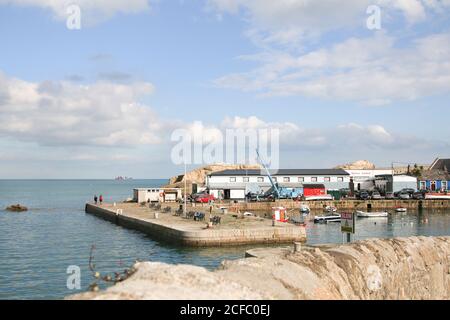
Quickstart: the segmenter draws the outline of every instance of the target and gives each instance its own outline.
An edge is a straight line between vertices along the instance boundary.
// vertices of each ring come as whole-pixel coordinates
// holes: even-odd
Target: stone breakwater
[[[220,268],[212,272],[200,267],[185,265],[174,266],[161,263],[145,262],[136,264],[137,272],[129,279],[102,292],[89,292],[69,297],[69,299],[192,299],[196,300],[209,299],[388,299],[450,299],[450,237],[411,237],[388,239],[369,239],[345,245],[313,247],[304,247],[300,252],[293,252],[292,248],[264,249],[251,250],[249,254],[250,258],[223,262]]]

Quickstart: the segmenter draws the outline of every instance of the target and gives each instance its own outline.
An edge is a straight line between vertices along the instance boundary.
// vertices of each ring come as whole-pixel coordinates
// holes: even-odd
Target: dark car
[[[366,191],[360,191],[357,195],[357,199],[362,200],[368,200],[370,197],[369,193]]]
[[[404,188],[402,189],[398,192],[397,191],[397,196],[402,193],[407,193],[411,196],[417,191],[412,188]]]
[[[416,200],[423,200],[424,198],[424,194],[421,192],[415,192],[414,194],[413,192],[412,198]]]

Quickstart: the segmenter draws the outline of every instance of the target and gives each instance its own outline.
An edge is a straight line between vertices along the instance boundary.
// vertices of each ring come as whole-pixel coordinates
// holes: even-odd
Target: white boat
[[[357,211],[356,213],[357,217],[362,217],[366,218],[375,217],[388,217],[388,212],[369,212]]]
[[[304,214],[305,215],[309,214],[310,213],[310,209],[309,206],[305,205],[301,205],[300,208],[300,213]]]
[[[325,209],[326,212],[337,212],[337,208],[332,206],[327,206]]]
[[[308,201],[316,201],[323,200],[327,201],[328,200],[333,200],[333,196],[331,195],[320,195],[316,196],[309,196],[305,197],[305,200]]]
[[[425,199],[436,200],[450,200],[450,194],[431,193],[430,193],[429,194],[425,194]]]
[[[340,214],[336,214],[332,213],[334,214],[319,216],[315,216],[314,219],[314,223],[318,223],[325,222],[325,223],[330,222],[340,222],[341,220],[341,216]]]
[[[395,211],[398,212],[407,212],[407,208],[399,207],[400,208],[396,208]]]

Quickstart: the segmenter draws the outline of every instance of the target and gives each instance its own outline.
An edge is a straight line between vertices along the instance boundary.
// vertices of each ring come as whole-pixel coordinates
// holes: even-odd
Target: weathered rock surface
[[[6,209],[7,211],[16,212],[21,212],[28,211],[28,208],[19,204],[15,204],[17,205],[12,205],[7,207]]]
[[[412,237],[391,239],[372,239],[356,242],[351,244],[317,248],[309,247],[297,253],[284,249],[266,251],[261,248],[256,257],[224,262],[218,270],[211,272],[199,267],[189,266],[173,266],[160,263],[145,262],[135,265],[138,270],[129,280],[101,292],[80,294],[68,298],[73,299],[244,299],[450,299],[450,237]]]
[[[352,170],[372,170],[376,168],[376,166],[372,163],[366,160],[359,160],[352,163],[336,166],[337,169]]]

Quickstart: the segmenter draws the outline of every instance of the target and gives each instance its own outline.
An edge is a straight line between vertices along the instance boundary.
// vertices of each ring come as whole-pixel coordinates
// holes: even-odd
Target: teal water
[[[81,291],[85,291],[94,280],[88,268],[88,264],[91,245],[97,246],[94,253],[96,268],[103,272],[112,272],[125,269],[137,259],[143,261],[159,261],[174,264],[194,264],[211,269],[215,268],[225,259],[244,258],[245,248],[217,249],[188,249],[171,246],[154,241],[139,232],[122,228],[111,223],[84,213],[84,204],[96,194],[102,193],[106,202],[121,201],[131,196],[134,187],[150,187],[163,185],[166,180],[130,180],[126,181],[100,180],[49,181],[41,180],[0,180],[0,299],[59,299],[79,291],[66,289],[67,268],[72,265],[80,266],[81,270]],[[26,205],[30,210],[24,213],[11,213],[3,210],[7,206],[16,203]]]
[[[180,248],[155,241],[140,232],[126,229],[84,213],[84,204],[92,199],[94,194],[103,194],[106,202],[121,201],[131,196],[132,189],[138,187],[155,187],[164,184],[166,180],[131,180],[125,181],[101,180],[0,180],[0,299],[61,299],[68,295],[86,290],[93,281],[92,275],[88,268],[89,254],[92,245],[97,246],[94,254],[96,267],[102,273],[122,270],[131,265],[135,260],[148,261],[157,261],[174,264],[192,264],[212,269],[216,268],[224,259],[233,259],[242,258],[249,247],[192,249]],[[435,212],[422,211],[405,214],[393,214],[390,218],[357,219],[355,240],[373,237],[390,237],[420,235],[450,235],[450,211]],[[315,224],[310,221],[307,225],[308,243],[342,243],[339,223]],[[67,277],[67,268],[72,265],[79,266],[81,270],[81,290],[69,290],[66,285]],[[16,203],[26,205],[30,210],[24,213],[11,213],[3,210],[7,206]]]

